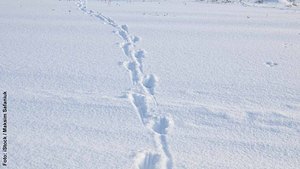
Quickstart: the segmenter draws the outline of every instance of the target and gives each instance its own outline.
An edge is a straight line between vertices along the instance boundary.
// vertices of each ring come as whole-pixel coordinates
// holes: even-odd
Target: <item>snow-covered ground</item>
[[[225,4],[174,0],[145,2],[130,1],[66,0],[16,0],[12,1],[0,1],[0,92],[8,91],[8,169],[15,169],[197,169],[297,169],[300,164],[300,7],[287,5],[285,0],[260,4],[247,1]]]

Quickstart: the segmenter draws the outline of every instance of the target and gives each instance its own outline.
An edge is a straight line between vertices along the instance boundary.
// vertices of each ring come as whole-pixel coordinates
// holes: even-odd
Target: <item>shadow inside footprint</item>
[[[153,153],[149,152],[145,152],[147,153],[144,153],[142,158],[138,165],[138,169],[159,169],[160,167],[159,168],[160,155],[158,154]]]
[[[161,117],[157,119],[154,124],[153,129],[156,133],[161,134],[167,134],[167,130],[169,126],[169,120],[165,117]]]
[[[271,61],[265,63],[265,64],[270,67],[277,66],[279,64],[275,62],[269,62]]]

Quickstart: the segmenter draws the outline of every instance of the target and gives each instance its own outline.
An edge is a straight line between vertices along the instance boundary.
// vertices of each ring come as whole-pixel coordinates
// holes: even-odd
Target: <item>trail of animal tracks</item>
[[[130,34],[129,29],[127,25],[119,25],[112,19],[98,12],[88,9],[85,3],[87,1],[79,1],[77,4],[80,10],[89,15],[98,19],[106,24],[110,25],[114,29],[114,33],[118,35],[122,41],[120,44],[125,56],[129,59],[122,64],[126,68],[130,75],[131,81],[133,86],[131,88],[127,93],[127,97],[136,110],[139,115],[140,119],[144,126],[148,128],[152,135],[157,149],[149,152],[148,150],[138,154],[135,166],[139,169],[172,169],[173,167],[172,156],[169,150],[167,139],[167,134],[172,124],[172,119],[170,115],[166,116],[166,114],[161,114],[160,110],[156,101],[154,89],[158,78],[152,74],[146,75],[143,70],[143,59],[146,53],[144,49],[137,49],[136,43],[142,38]]]
[[[143,2],[138,1],[58,0],[28,0],[26,1],[0,1],[0,8],[0,50],[0,89],[8,93],[8,168],[19,169],[83,168],[96,169],[212,169],[220,168],[241,169],[294,169],[300,166],[300,87],[299,60],[300,38],[299,7],[275,1],[260,4],[251,2],[219,4],[194,1],[178,1],[174,0]]]

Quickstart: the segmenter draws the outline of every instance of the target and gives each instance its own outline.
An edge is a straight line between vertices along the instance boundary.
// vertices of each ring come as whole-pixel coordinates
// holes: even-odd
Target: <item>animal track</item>
[[[146,75],[143,81],[143,85],[148,89],[151,95],[154,95],[154,91],[157,81],[158,81],[156,76],[152,74],[148,75]]]
[[[129,92],[127,93],[127,97],[131,103],[138,113],[142,123],[148,130],[152,132],[156,146],[156,150],[154,152],[150,152],[150,151],[138,154],[135,163],[137,169],[172,169],[173,163],[172,156],[169,150],[169,146],[167,140],[167,135],[169,131],[172,121],[171,116],[159,115],[159,110],[158,105],[156,101],[154,90],[157,84],[158,78],[153,74],[144,74],[143,67],[143,60],[146,54],[145,50],[141,49],[136,49],[136,43],[142,39],[140,37],[129,34],[129,28],[126,24],[119,25],[112,19],[100,13],[87,9],[84,0],[78,0],[77,5],[81,11],[87,14],[100,20],[105,24],[112,26],[114,28],[114,32],[120,37],[122,41],[120,46],[128,60],[121,63],[128,71],[133,85]]]
[[[140,50],[135,51],[135,57],[136,59],[140,65],[140,71],[143,72],[143,66],[142,61],[144,57],[145,59],[145,54],[146,52],[142,49],[138,49]]]
[[[279,63],[269,61],[265,63],[266,65],[270,67],[277,66],[278,64]]]
[[[137,157],[136,164],[136,168],[139,169],[159,169],[161,168],[160,165],[161,156],[159,154],[150,152],[142,152],[144,153],[140,153]]]
[[[141,120],[144,124],[148,123],[149,117],[150,119],[150,116],[148,112],[146,97],[140,94],[135,94],[136,93],[132,94],[129,94],[129,98],[134,106],[137,110],[139,113]]]
[[[119,36],[123,39],[129,42],[130,40],[129,36],[128,38],[128,33],[124,30],[121,30],[117,31]]]
[[[131,57],[132,48],[132,44],[130,43],[125,43],[122,48],[125,55],[129,57]]]
[[[140,72],[136,69],[138,69],[139,65],[137,65],[137,63],[130,61],[132,62],[124,62],[124,65],[125,67],[130,73],[131,80],[133,84],[135,84],[139,83],[140,79],[140,74],[139,76]]]
[[[127,34],[128,32],[128,26],[126,25],[122,25],[121,28],[125,31],[126,31]]]
[[[153,130],[157,133],[163,135],[167,134],[167,130],[169,126],[169,120],[165,117],[160,117],[156,120],[155,121],[155,122],[153,126]]]
[[[133,36],[132,39],[133,42],[136,43],[140,41],[141,39],[141,38],[137,36]]]

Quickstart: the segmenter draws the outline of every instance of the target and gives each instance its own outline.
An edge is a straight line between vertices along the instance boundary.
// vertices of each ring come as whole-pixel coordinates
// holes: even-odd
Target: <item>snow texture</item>
[[[79,169],[215,169],[297,169],[300,165],[300,42],[299,1],[225,1],[181,1],[177,0],[151,1],[50,0],[0,1],[0,89],[8,94],[8,169],[58,169],[62,168]]]

